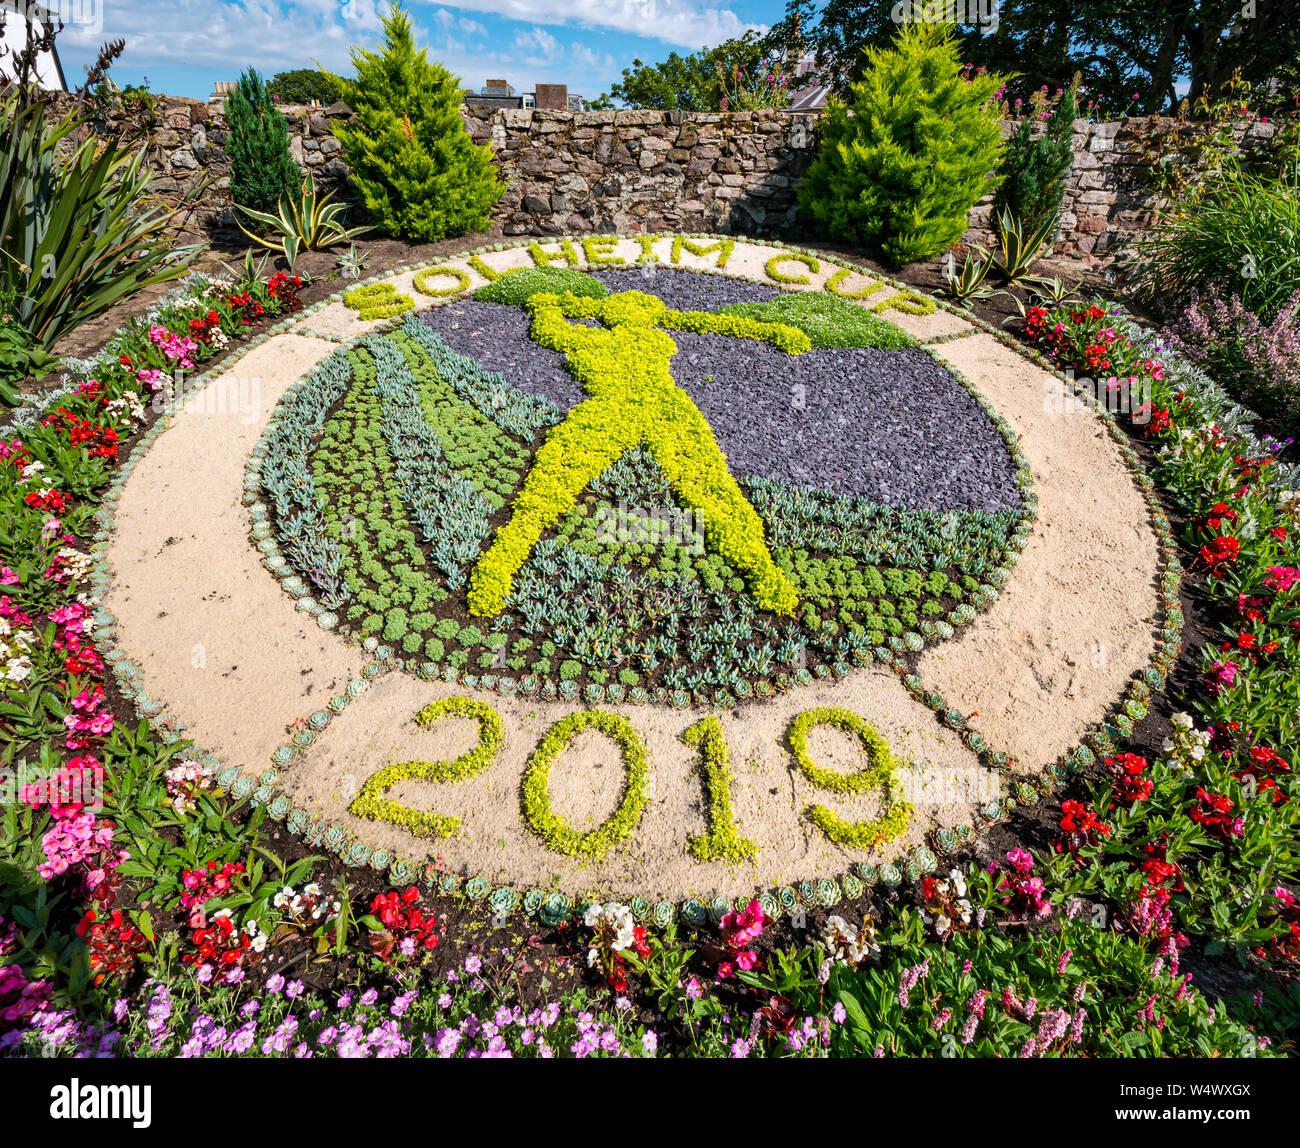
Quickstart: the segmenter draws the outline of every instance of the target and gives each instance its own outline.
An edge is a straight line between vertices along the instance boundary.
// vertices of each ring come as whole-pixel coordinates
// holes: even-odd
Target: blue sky
[[[691,51],[775,22],[783,12],[783,0],[461,0],[457,3],[406,0],[422,45],[438,60],[476,89],[489,77],[508,79],[518,90],[531,90],[536,82],[565,82],[571,91],[590,97],[607,89],[634,57],[656,62],[673,50]],[[334,71],[349,71],[349,45],[372,48],[380,41],[383,0],[76,0],[81,11],[102,11],[102,29],[68,23],[58,45],[69,85],[76,86],[103,40],[123,38],[127,49],[112,73],[120,85],[148,80],[154,92],[196,97],[208,96],[217,80],[233,80],[250,64],[266,74],[319,62]]]

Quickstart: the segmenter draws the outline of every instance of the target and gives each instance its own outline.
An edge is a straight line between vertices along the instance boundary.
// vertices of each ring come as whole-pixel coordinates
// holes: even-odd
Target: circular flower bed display
[[[297,316],[207,385],[251,396],[233,419],[196,400],[178,405],[172,427],[127,465],[108,555],[115,575],[106,618],[147,717],[219,757],[218,780],[342,861],[558,919],[585,895],[624,895],[640,917],[715,917],[755,892],[781,905],[822,904],[934,870],[938,858],[1077,769],[1149,697],[1158,630],[1174,625],[1156,591],[1159,521],[1103,415],[1050,405],[1062,384],[990,332],[920,296],[818,253],[721,237],[645,236],[502,244],[355,286]],[[1124,549],[1129,568],[1114,571],[1103,555]]]

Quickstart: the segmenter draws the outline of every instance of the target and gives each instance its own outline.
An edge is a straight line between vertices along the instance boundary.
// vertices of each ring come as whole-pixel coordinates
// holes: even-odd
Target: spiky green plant
[[[149,197],[152,177],[145,163],[145,150],[124,151],[115,139],[104,141],[93,133],[87,120],[76,111],[51,125],[46,101],[25,102],[13,86],[0,97],[0,297],[12,299],[12,315],[39,347],[48,350],[61,336],[142,288],[179,277],[200,249],[196,246],[174,247],[167,229],[172,212]],[[65,159],[56,154],[84,132]]]
[[[324,250],[368,232],[371,228],[364,226],[348,228],[343,221],[348,206],[333,201],[333,192],[321,197],[317,194],[312,177],[308,172],[297,191],[281,199],[276,215],[244,208],[242,213],[269,230],[270,235],[262,236],[238,223],[241,230],[255,243],[274,251],[282,251],[291,267],[299,252],[305,250]]]
[[[1010,283],[1016,284],[1025,278],[1030,267],[1046,251],[1057,225],[1055,217],[1042,218],[1034,228],[1028,228],[1007,209],[998,216],[996,228],[999,240],[1000,250],[997,265]]]
[[[972,250],[966,252],[962,266],[958,271],[950,252],[944,274],[947,292],[965,306],[970,306],[975,300],[988,298],[996,292],[986,282],[987,276],[993,265],[991,254],[980,245],[972,244]],[[973,252],[979,253],[977,258]]]

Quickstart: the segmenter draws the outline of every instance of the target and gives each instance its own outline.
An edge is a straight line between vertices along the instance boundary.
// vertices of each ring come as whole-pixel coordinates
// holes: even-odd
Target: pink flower
[[[1031,871],[1035,865],[1032,856],[1025,850],[1018,847],[1007,852],[1007,861],[1016,871],[1026,873]]]
[[[1300,568],[1276,566],[1267,568],[1265,583],[1268,588],[1280,593],[1288,592],[1300,579]]]

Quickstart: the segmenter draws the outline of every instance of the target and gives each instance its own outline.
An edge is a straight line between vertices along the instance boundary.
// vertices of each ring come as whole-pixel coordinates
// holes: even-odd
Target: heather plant
[[[1239,294],[1226,296],[1213,285],[1203,295],[1194,290],[1185,309],[1164,331],[1172,346],[1203,369],[1221,385],[1252,408],[1275,419],[1289,430],[1300,429],[1300,288],[1295,291],[1269,323],[1247,308]]]
[[[226,114],[229,130],[227,149],[231,164],[230,179],[232,197],[236,205],[260,212],[276,212],[282,198],[293,196],[301,179],[300,169],[290,155],[287,122],[275,105],[275,100],[262,77],[254,68],[240,76],[237,88],[226,101]]]
[[[490,210],[504,190],[496,176],[489,149],[472,142],[460,118],[461,91],[458,79],[415,47],[412,22],[402,7],[392,6],[383,20],[387,38],[380,53],[353,48],[355,79],[338,79],[342,99],[355,111],[353,122],[335,128],[361,200],[386,233],[421,243],[485,228]]]
[[[882,248],[888,259],[898,265],[929,258],[955,243],[966,230],[969,209],[1001,180],[993,174],[1003,150],[996,110],[991,104],[1005,77],[992,73],[964,74],[957,43],[945,24],[907,23],[889,49],[868,49],[864,79],[852,86],[850,104],[832,101],[822,129],[822,147],[804,182],[798,202],[820,233],[839,241]]]

